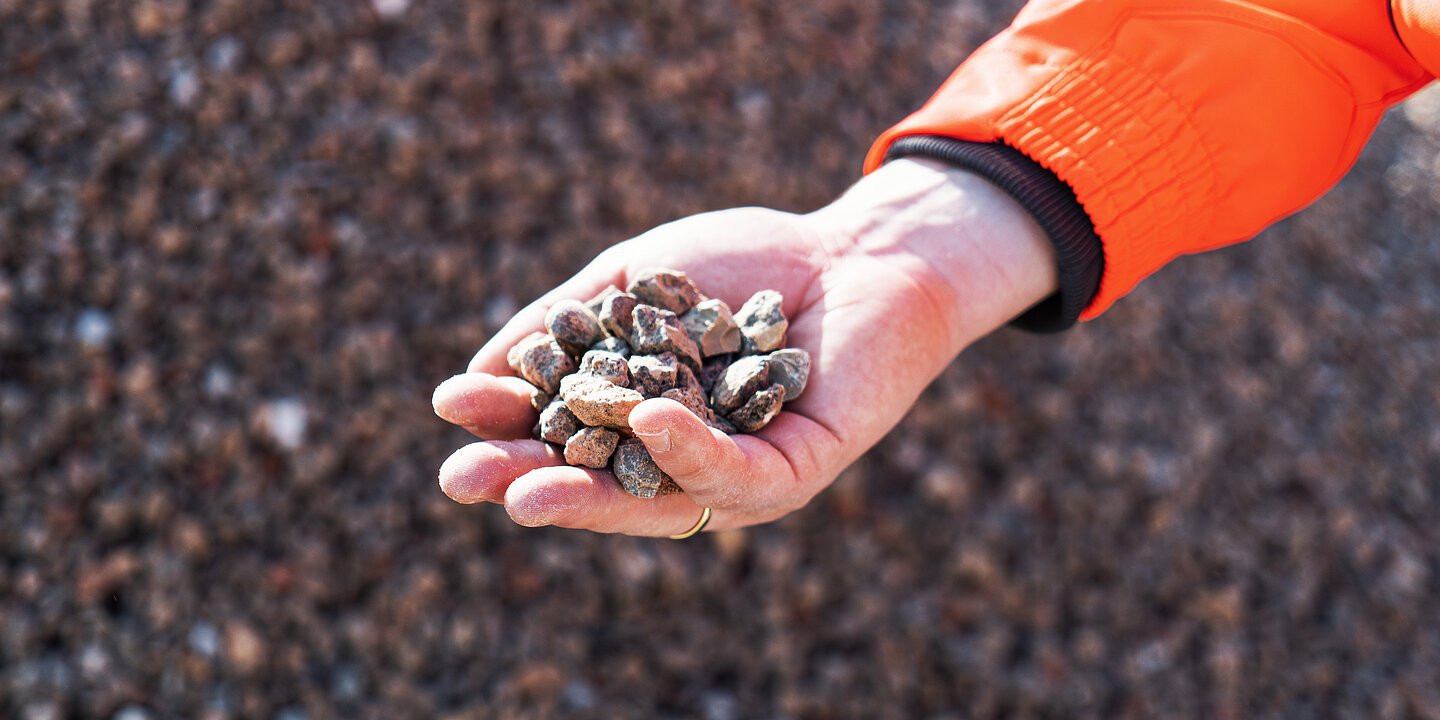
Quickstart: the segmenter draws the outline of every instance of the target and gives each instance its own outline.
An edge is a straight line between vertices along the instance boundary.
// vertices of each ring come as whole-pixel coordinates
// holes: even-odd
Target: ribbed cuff
[[[906,157],[923,157],[943,161],[979,175],[1002,189],[1033,215],[1056,249],[1059,269],[1059,290],[1012,321],[1012,325],[1028,331],[1050,333],[1063,331],[1073,326],[1096,294],[1104,269],[1103,247],[1090,218],[1069,186],[1044,167],[1013,148],[999,143],[977,143],[939,136],[920,135],[903,137],[895,141],[887,151],[885,161]]]

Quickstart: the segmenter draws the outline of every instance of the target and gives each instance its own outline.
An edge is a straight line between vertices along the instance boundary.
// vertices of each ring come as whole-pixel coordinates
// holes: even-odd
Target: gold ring
[[[701,532],[711,519],[713,512],[710,507],[705,507],[697,523],[690,529],[682,533],[669,536],[671,539],[680,540],[689,538]]]

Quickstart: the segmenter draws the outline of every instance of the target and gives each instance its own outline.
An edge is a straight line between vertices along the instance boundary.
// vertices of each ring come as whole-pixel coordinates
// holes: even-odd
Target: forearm
[[[1052,294],[1058,285],[1055,251],[1044,232],[1027,211],[997,187],[976,175],[932,160],[896,160],[865,177],[832,204],[810,215],[835,242],[850,244],[850,250],[882,257],[906,270],[935,301],[936,311],[944,314],[949,331],[951,356]]]

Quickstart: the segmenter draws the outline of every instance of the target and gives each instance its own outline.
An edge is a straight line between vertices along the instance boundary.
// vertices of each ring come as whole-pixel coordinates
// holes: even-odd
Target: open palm
[[[955,298],[944,290],[929,263],[900,248],[881,243],[863,244],[825,221],[825,214],[797,215],[749,207],[694,216],[658,228],[606,250],[578,274],[522,311],[478,352],[466,373],[444,382],[433,396],[436,413],[485,440],[460,448],[442,466],[439,484],[457,502],[501,502],[515,522],[644,535],[673,535],[693,525],[703,506],[715,509],[709,530],[768,522],[802,506],[897,423],[925,387],[959,351],[963,339],[954,337]],[[547,307],[562,299],[586,300],[611,284],[622,287],[641,270],[657,266],[683,270],[704,293],[737,307],[757,290],[774,289],[784,296],[784,312],[790,320],[787,345],[806,349],[813,358],[808,389],[762,430],[752,435],[728,435],[710,428],[678,402],[661,398],[645,400],[629,414],[630,425],[658,463],[686,492],[643,500],[626,494],[608,471],[568,466],[557,448],[529,437],[537,417],[529,402],[530,386],[512,375],[505,357],[510,346],[541,327]]]

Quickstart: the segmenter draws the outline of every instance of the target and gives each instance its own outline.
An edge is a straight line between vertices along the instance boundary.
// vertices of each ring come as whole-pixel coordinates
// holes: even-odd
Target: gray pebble
[[[521,356],[534,345],[545,341],[549,336],[544,332],[537,331],[531,333],[511,347],[507,352],[507,362],[510,367],[517,375],[521,374]]]
[[[770,384],[768,374],[768,360],[763,356],[745,356],[732,364],[716,379],[710,394],[712,403],[717,411],[727,415],[745,404],[753,394]]]
[[[584,427],[580,421],[568,407],[563,400],[557,399],[546,406],[540,415],[538,426],[541,439],[559,445],[566,445],[569,439]]]
[[[769,366],[769,378],[771,382],[778,383],[785,387],[785,400],[791,401],[799,397],[807,385],[811,364],[811,357],[806,350],[799,348],[784,348],[768,354]]]
[[[741,431],[749,433],[758,431],[770,423],[780,411],[785,398],[785,387],[777,383],[752,395],[744,405],[728,415],[728,419]]]
[[[782,311],[783,296],[772,290],[763,290],[756,293],[735,313],[734,318],[739,326],[744,339],[742,351],[748,354],[770,352],[782,347],[788,327],[788,322]]]
[[[605,299],[611,296],[622,292],[619,288],[612,284],[592,298],[585,302],[586,307],[594,314],[598,317],[601,312],[603,303]]]
[[[621,442],[615,451],[612,470],[626,491],[635,497],[644,498],[652,498],[659,494],[662,486],[668,483],[673,484],[673,480],[659,468],[652,458],[648,450],[640,440],[632,438]]]
[[[704,357],[736,352],[740,349],[742,336],[730,309],[724,301],[719,299],[709,299],[698,304],[680,317],[682,325],[698,347]]]

